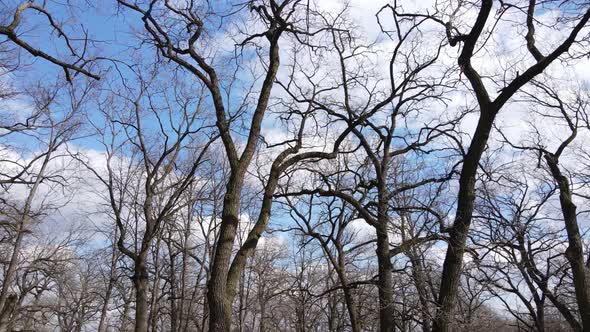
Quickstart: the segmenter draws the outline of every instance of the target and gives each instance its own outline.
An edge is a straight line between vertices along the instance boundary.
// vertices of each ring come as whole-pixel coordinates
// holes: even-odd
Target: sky
[[[145,59],[153,56],[153,49],[146,47],[140,48],[136,36],[142,29],[138,15],[128,10],[121,10],[110,1],[100,0],[90,7],[83,3],[78,7],[56,1],[47,1],[47,9],[64,22],[64,30],[80,37],[82,31],[87,31],[88,35],[94,42],[90,44],[90,54],[104,57],[113,58],[129,63],[136,59]],[[496,33],[491,38],[494,46],[478,53],[474,64],[484,75],[493,73],[506,68],[510,68],[508,72],[513,73],[531,63],[531,59],[522,47],[522,40],[515,38],[513,26],[509,24],[504,24],[497,27]],[[350,16],[360,27],[360,35],[366,40],[378,40],[384,52],[388,51],[389,43],[380,32],[375,15],[387,1],[359,1],[350,1]],[[44,17],[30,13],[26,17],[22,30],[22,37],[53,54],[63,54],[63,50],[56,48],[55,45],[63,46],[60,38],[53,33],[48,33]],[[25,63],[30,63],[29,70],[19,72],[3,78],[12,84],[23,86],[39,78],[50,80],[61,71],[55,66],[49,66],[44,59],[32,59],[26,55],[22,57]],[[530,112],[517,103],[507,105],[498,119],[499,125],[505,129],[509,136],[513,133],[516,140],[526,126],[520,125]],[[551,76],[565,80],[573,77],[583,85],[587,85],[590,79],[590,67],[587,60],[578,62],[576,66],[566,68],[556,65],[549,69]],[[563,32],[541,28],[538,32],[541,51],[545,52],[563,39]],[[271,114],[264,124],[263,135],[271,142],[280,140],[285,137],[284,129],[277,125],[276,119]],[[469,92],[459,90],[448,103],[447,110],[473,105],[473,99]],[[3,105],[3,112],[17,113],[27,109],[27,103],[32,102],[26,99],[13,101]],[[76,143],[80,148],[101,152],[102,147],[94,138],[81,138]],[[336,12],[343,6],[339,0],[329,0],[317,3],[321,9]],[[114,76],[114,63],[102,60],[99,71],[106,76]],[[476,113],[467,117],[463,124],[465,132],[469,133],[474,129]],[[415,6],[430,8],[431,2],[407,2],[402,5],[407,10],[413,10]],[[555,13],[548,10],[538,13],[539,20],[550,19]],[[452,48],[445,48],[446,58],[452,60],[457,50]],[[220,32],[211,38],[230,44],[226,36]],[[125,77],[131,77],[131,73],[123,65],[117,64]],[[555,130],[555,136],[560,136],[561,130],[552,125],[548,130]],[[13,8],[15,2],[3,2],[4,8]],[[279,76],[286,74],[288,67],[282,66]],[[497,89],[490,84],[491,91]],[[243,90],[237,88],[237,95]],[[515,19],[519,19],[518,14],[514,14]],[[25,144],[22,140],[16,144]],[[230,51],[234,46],[226,48]],[[385,12],[380,15],[387,17]]]
[[[62,19],[66,31],[80,37],[82,31],[86,31],[92,41],[89,55],[116,59],[129,64],[141,59],[150,62],[153,57],[153,49],[139,44],[136,36],[143,31],[139,16],[128,10],[119,10],[112,1],[100,0],[90,7],[85,4],[72,8],[76,1],[70,1],[67,6],[57,1],[48,1],[48,10]],[[485,77],[505,71],[508,76],[514,75],[532,63],[532,59],[523,47],[523,28],[508,22],[499,25],[490,37],[490,46],[477,52],[474,65]],[[377,72],[386,73],[387,56],[393,44],[381,33],[375,16],[381,7],[390,1],[368,1],[356,0],[350,2],[351,9],[348,15],[361,27],[357,32],[364,41],[378,41],[376,48],[378,54],[369,60],[378,66]],[[516,102],[507,105],[498,118],[498,126],[503,128],[508,136],[516,141],[526,138],[531,129],[527,122],[533,123],[553,133],[550,137],[561,138],[565,134],[563,128],[545,120],[532,119],[530,110]],[[95,199],[98,191],[92,185],[99,185],[97,181],[87,180],[75,194],[66,193],[68,204],[59,210],[57,217],[80,222],[84,218],[77,213],[81,210],[98,212],[90,218],[100,224],[100,199]],[[62,44],[59,37],[47,31],[45,19],[39,15],[27,15],[22,30],[22,37],[52,54],[63,54]],[[27,70],[3,76],[2,80],[19,87],[23,87],[37,80],[52,82],[55,76],[61,74],[59,68],[49,65],[44,59],[32,59],[24,54],[21,60],[29,66]],[[565,67],[558,62],[549,68],[548,74],[559,84],[559,89],[566,90],[573,87],[563,82],[575,81],[573,88],[590,86],[590,63],[586,57],[573,66]],[[122,64],[103,60],[95,69],[106,77],[99,84],[104,87],[117,86],[121,77],[133,81],[133,73]],[[103,147],[95,138],[84,136],[72,143],[71,149],[81,151],[97,165],[104,163]],[[210,30],[208,50],[221,45],[218,58],[220,62],[234,50],[233,39],[226,32],[237,32],[229,28],[223,31]],[[466,87],[461,87],[452,96],[447,105],[433,111],[433,115],[465,108],[474,108],[474,99]],[[537,33],[541,51],[545,53],[563,40],[566,29],[539,28]],[[26,159],[35,154],[35,142],[26,138],[10,139],[13,141],[1,143],[11,147],[9,153],[21,153],[21,158]],[[279,141],[288,135],[275,117],[271,115],[264,123],[263,135],[271,143]],[[0,103],[0,114],[28,113],[31,109],[31,98],[23,98]],[[241,96],[260,67],[256,67],[254,72],[243,75],[235,90],[235,102],[230,106],[237,106]],[[466,117],[462,124],[463,131],[467,133],[465,140],[467,146],[469,134],[473,132],[477,116],[476,112]],[[342,6],[342,2],[335,0],[317,2],[319,8],[336,13]],[[445,47],[441,61],[448,65],[452,64],[458,52],[456,48]],[[542,22],[549,22],[557,15],[556,11],[548,9],[537,14],[537,19]],[[403,6],[409,11],[415,6],[430,8],[433,1],[407,1]],[[464,21],[457,22],[458,26],[464,26],[473,20],[474,12],[464,15]],[[279,79],[286,77],[289,72],[286,60],[279,71]],[[336,64],[327,58],[323,60],[327,67],[326,73],[330,74]],[[486,84],[490,90],[497,92],[501,87],[486,79]],[[355,222],[356,227],[365,235],[371,231],[361,223]],[[513,21],[522,22],[522,13],[511,13]],[[2,2],[3,9],[12,8],[15,2]],[[282,224],[284,215],[273,219],[273,224]],[[559,139],[546,141],[548,147],[554,147]],[[442,246],[435,254],[441,259],[444,252]],[[491,139],[490,145],[499,144],[496,136]],[[229,63],[223,69],[228,71],[236,66]],[[438,34],[426,35],[433,40],[442,35]],[[255,167],[268,167],[268,163],[261,162],[262,166],[253,163]],[[123,71],[120,78],[115,74],[117,68]],[[97,117],[91,115],[90,121],[102,121]],[[94,114],[92,105],[88,105],[90,115]],[[190,86],[196,83],[188,79],[186,84]],[[244,62],[254,61],[253,57],[247,57]],[[163,85],[167,84],[167,79],[157,82]],[[280,89],[275,88],[274,93],[281,94]],[[244,133],[237,129],[236,136]],[[258,181],[251,178],[253,186]],[[387,12],[382,12],[383,17],[387,17]],[[79,181],[71,174],[73,181]]]

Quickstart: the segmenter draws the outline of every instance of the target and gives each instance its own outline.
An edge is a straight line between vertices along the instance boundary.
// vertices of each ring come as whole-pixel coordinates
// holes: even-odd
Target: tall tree
[[[438,308],[433,331],[450,331],[454,306],[458,290],[466,243],[474,209],[476,178],[479,163],[489,138],[496,116],[509,100],[525,85],[542,72],[557,59],[564,56],[578,41],[578,36],[586,26],[590,17],[590,9],[587,4],[567,1],[567,6],[573,6],[574,10],[565,10],[560,14],[568,23],[568,32],[559,44],[552,48],[537,45],[535,32],[537,10],[542,6],[557,6],[559,2],[555,1],[539,4],[534,0],[530,0],[527,4],[515,4],[499,1],[494,16],[494,0],[485,0],[478,4],[459,1],[456,6],[448,5],[446,16],[418,13],[395,13],[401,17],[423,17],[444,26],[450,46],[460,46],[461,50],[457,60],[462,73],[466,77],[475,96],[479,109],[479,118],[468,149],[464,157],[460,176],[455,220],[449,231],[449,243],[444,262],[441,283],[438,298]],[[523,37],[524,45],[529,54],[528,63],[532,60],[533,64],[511,74],[511,79],[505,75],[497,80],[493,78],[491,83],[499,86],[499,91],[496,96],[491,95],[489,84],[472,63],[477,51],[488,43],[495,27],[506,23],[502,18],[512,11],[526,13],[522,24],[526,26],[526,33]],[[468,25],[468,31],[461,31],[466,28],[455,26],[466,9],[477,11],[476,21]],[[553,26],[554,29],[565,29],[557,19]]]
[[[335,157],[339,145],[343,138],[336,139],[332,152],[318,151],[301,151],[304,146],[303,139],[306,135],[306,122],[315,109],[309,105],[307,111],[291,110],[288,117],[297,128],[293,132],[293,137],[274,145],[280,147],[287,146],[273,159],[264,187],[263,200],[255,222],[246,239],[232,259],[240,217],[241,200],[246,175],[260,144],[262,127],[279,69],[280,58],[279,43],[288,34],[293,35],[297,44],[301,35],[306,36],[315,34],[306,23],[306,16],[309,12],[309,6],[305,6],[299,1],[282,1],[254,2],[230,8],[203,7],[196,1],[181,3],[151,1],[144,5],[120,0],[119,4],[141,15],[148,39],[155,47],[161,56],[170,60],[203,83],[206,88],[215,112],[216,124],[230,168],[225,191],[218,238],[215,244],[214,257],[210,267],[210,277],[208,285],[209,331],[228,331],[232,320],[232,306],[237,291],[236,287],[247,257],[252,254],[270,218],[273,196],[280,177],[284,170],[303,160]],[[237,36],[239,53],[238,59],[229,59],[238,62],[234,72],[229,74],[228,80],[221,69],[228,64],[209,55],[206,37],[210,22],[231,20],[222,13],[226,9],[234,19],[245,18],[247,23],[244,31],[239,31]],[[246,48],[254,45],[263,74],[257,74],[252,85],[245,90],[241,89],[243,99],[239,102],[233,101],[234,94],[233,89],[244,70],[239,62],[250,56]],[[237,130],[246,137],[245,142],[237,142],[233,130]],[[178,18],[189,31],[179,31],[175,23]],[[239,121],[249,123],[243,127],[236,129]],[[255,26],[261,32],[252,32],[251,24]]]
[[[149,307],[150,297],[148,264],[154,238],[159,241],[163,225],[170,222],[186,203],[183,199],[186,192],[197,179],[202,166],[209,154],[209,148],[219,135],[210,131],[206,120],[207,116],[198,90],[184,90],[178,86],[167,89],[159,89],[150,81],[154,76],[145,77],[138,75],[138,90],[123,89],[108,94],[100,106],[105,116],[107,126],[96,125],[100,140],[106,151],[106,172],[85,160],[84,165],[97,177],[108,192],[107,198],[118,230],[117,249],[133,261],[133,274],[132,279],[135,290],[135,331],[147,331],[149,323]],[[123,172],[119,171],[122,162]],[[127,214],[132,220],[126,219]]]

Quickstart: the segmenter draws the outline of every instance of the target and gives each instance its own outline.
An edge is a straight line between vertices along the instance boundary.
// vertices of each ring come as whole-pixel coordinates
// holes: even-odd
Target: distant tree
[[[99,137],[106,151],[106,172],[89,163],[84,162],[88,169],[97,177],[108,192],[107,198],[118,229],[117,249],[133,261],[133,282],[135,290],[135,331],[147,331],[149,324],[149,309],[150,297],[148,264],[153,239],[160,243],[163,225],[170,222],[187,202],[182,199],[186,191],[196,181],[203,163],[208,157],[209,148],[218,136],[210,132],[206,120],[207,115],[203,110],[202,101],[197,90],[196,95],[177,86],[159,90],[147,80],[139,76],[137,90],[113,91],[100,106],[105,117],[106,126],[96,125]],[[161,268],[155,261],[157,271]],[[131,154],[126,154],[132,146]]]
[[[69,184],[65,173],[68,169],[64,163],[66,144],[76,138],[80,127],[80,120],[85,107],[90,85],[79,90],[71,86],[58,85],[46,87],[40,86],[31,92],[33,115],[28,123],[7,130],[2,138],[4,157],[0,160],[2,189],[1,198],[3,222],[1,224],[4,252],[4,270],[0,292],[0,331],[7,331],[17,304],[14,289],[17,272],[22,266],[25,247],[25,239],[41,221],[44,215],[57,208],[61,204],[49,199],[51,195],[57,193]],[[19,144],[19,148],[11,147],[10,142],[29,139],[28,145]],[[60,106],[65,97],[70,106]]]

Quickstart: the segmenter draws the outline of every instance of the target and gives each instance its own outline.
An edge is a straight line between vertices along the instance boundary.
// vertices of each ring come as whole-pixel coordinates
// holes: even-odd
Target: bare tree
[[[567,322],[572,330],[578,331],[582,328],[569,302],[569,273],[567,264],[561,248],[565,245],[562,227],[552,227],[551,223],[555,221],[549,203],[554,197],[556,187],[544,180],[533,178],[518,179],[510,173],[519,168],[524,171],[528,168],[514,163],[503,163],[503,167],[497,167],[487,171],[480,192],[480,200],[474,216],[476,225],[470,237],[474,249],[473,266],[469,277],[481,283],[489,293],[503,303],[507,311],[515,318],[517,326],[537,331],[553,330],[552,321],[559,320],[551,317],[547,314],[553,307]]]
[[[429,4],[398,0],[372,5],[374,17],[357,14],[359,4],[292,0],[250,0],[243,2],[148,0],[118,0],[93,7],[91,3],[11,0],[0,3],[0,318],[0,332],[14,330],[115,331],[322,331],[587,330],[590,326],[586,209],[590,153],[583,143],[590,133],[586,85],[566,92],[572,77],[558,80],[565,66],[579,65],[588,53],[589,1],[560,0],[482,1],[446,0]],[[499,111],[514,107],[510,118],[518,133],[499,125]],[[99,31],[102,18],[113,25],[113,40],[97,41],[93,35],[109,36],[112,31]],[[63,72],[58,85],[33,82]],[[99,60],[113,64],[109,70],[100,72]],[[78,20],[95,13],[99,19]]]
[[[519,150],[534,152],[538,157],[539,168],[541,164],[541,159],[544,159],[546,168],[559,193],[559,203],[567,237],[568,246],[564,254],[570,265],[578,310],[581,320],[581,326],[577,325],[570,314],[566,313],[565,309],[561,311],[575,330],[585,327],[589,312],[590,298],[588,293],[587,278],[587,270],[588,266],[583,249],[582,235],[578,223],[578,215],[577,208],[574,202],[571,176],[566,176],[567,167],[559,164],[560,158],[575,141],[579,128],[585,127],[584,120],[588,118],[587,111],[588,100],[584,93],[577,92],[573,93],[566,91],[560,93],[549,84],[536,80],[533,84],[533,89],[526,92],[525,100],[529,102],[533,114],[537,115],[542,119],[563,121],[557,125],[567,128],[569,132],[567,136],[560,138],[554,151],[550,151],[546,146],[552,143],[551,138],[544,134],[544,130],[533,124],[533,143],[514,144],[504,133],[503,138],[510,146]],[[569,100],[559,94],[567,94],[571,96]]]
[[[227,182],[219,231],[214,257],[210,267],[210,277],[208,285],[208,301],[210,318],[209,327],[210,331],[228,331],[231,320],[231,307],[236,295],[238,281],[248,256],[252,254],[270,218],[273,196],[280,176],[287,168],[303,160],[322,158],[334,158],[342,138],[336,140],[332,152],[316,151],[302,151],[306,120],[314,110],[311,104],[305,112],[294,110],[290,111],[292,120],[299,128],[293,131],[293,137],[275,145],[279,147],[286,146],[273,160],[264,185],[263,200],[254,225],[233,259],[233,253],[240,217],[241,197],[246,173],[257,151],[261,137],[261,128],[271,97],[271,92],[277,76],[280,61],[279,40],[289,33],[298,41],[299,35],[313,35],[317,32],[305,30],[310,26],[298,27],[306,22],[305,15],[310,9],[297,1],[285,1],[280,4],[274,1],[247,4],[231,9],[231,16],[239,18],[247,8],[251,11],[249,22],[258,24],[262,32],[242,31],[236,38],[242,39],[236,44],[244,55],[248,46],[264,47],[265,52],[257,52],[263,68],[263,74],[256,77],[252,86],[242,93],[246,96],[240,103],[230,102],[232,87],[242,66],[237,66],[227,82],[221,80],[219,71],[226,63],[218,63],[215,58],[208,56],[205,37],[208,27],[206,23],[224,18],[223,13],[217,13],[211,8],[203,8],[193,1],[180,5],[166,1],[160,6],[154,1],[144,5],[119,0],[121,5],[141,14],[145,23],[146,37],[156,48],[161,56],[170,60],[201,81],[206,87],[215,111],[216,123],[230,168],[230,172]],[[241,129],[246,137],[241,153],[232,131],[238,120],[250,123]],[[167,19],[171,12],[189,28],[187,33],[173,30]],[[254,107],[249,106],[250,96],[254,96]],[[263,78],[260,84],[258,77]],[[260,85],[255,91],[255,85]]]
[[[455,136],[455,125],[461,117],[434,117],[417,120],[421,111],[438,102],[444,104],[443,90],[449,86],[444,73],[435,73],[429,70],[435,66],[443,44],[440,40],[430,44],[430,49],[421,38],[421,26],[425,19],[400,20],[394,15],[394,28],[390,29],[382,21],[395,8],[386,6],[377,14],[382,32],[393,44],[393,51],[384,53],[388,58],[386,75],[382,75],[373,68],[365,69],[368,59],[383,55],[376,46],[366,43],[356,34],[344,17],[348,8],[344,7],[340,16],[323,18],[329,27],[331,52],[338,60],[337,68],[339,76],[336,85],[324,88],[313,81],[313,76],[308,76],[311,85],[322,93],[317,96],[293,96],[312,103],[338,121],[345,123],[351,131],[350,143],[341,161],[344,165],[326,169],[323,165],[310,171],[317,174],[317,189],[290,190],[286,195],[308,194],[337,197],[343,200],[356,210],[360,218],[376,230],[377,257],[379,269],[377,286],[379,293],[381,331],[390,331],[401,326],[401,322],[397,322],[394,304],[394,289],[392,257],[403,252],[412,245],[407,244],[396,250],[390,250],[391,229],[396,226],[393,217],[400,210],[436,212],[418,199],[405,206],[401,198],[406,192],[422,186],[441,185],[453,175],[453,165],[438,174],[417,166],[414,172],[396,174],[395,168],[412,168],[411,164],[423,154],[447,152],[447,138]],[[417,244],[438,239],[437,235],[430,234],[423,238],[419,239],[415,238],[407,239],[409,243]],[[414,121],[427,122],[414,131],[400,125]],[[431,150],[432,142],[442,142],[443,147]],[[348,174],[345,181],[336,181],[343,173]],[[342,92],[337,95],[331,90]]]
[[[348,266],[346,253],[349,251],[344,248],[351,244],[351,231],[346,228],[348,224],[355,220],[356,216],[345,203],[336,198],[329,198],[327,202],[315,202],[314,196],[311,196],[308,203],[301,207],[299,207],[287,198],[287,203],[292,216],[295,220],[299,231],[305,236],[308,236],[317,241],[326,256],[327,260],[334,270],[338,280],[337,285],[342,291],[350,322],[351,331],[361,331],[361,324],[358,312],[359,310],[354,294],[354,282],[350,281],[347,272]],[[318,221],[311,220],[317,215]]]
[[[133,281],[135,289],[136,304],[135,331],[147,331],[149,323],[149,305],[150,299],[148,263],[153,239],[158,239],[163,225],[171,220],[183,206],[182,198],[184,193],[197,178],[199,169],[208,156],[208,149],[218,136],[208,132],[206,117],[198,91],[184,90],[175,86],[172,90],[157,90],[140,76],[138,91],[124,90],[108,97],[103,106],[107,123],[111,122],[105,128],[97,127],[106,151],[107,168],[105,173],[86,161],[85,164],[105,187],[108,192],[108,198],[118,230],[117,248],[133,261]],[[127,164],[127,175],[122,173],[123,179],[118,178],[121,174],[117,169],[117,163]],[[122,102],[122,112],[112,108],[112,102],[116,102],[119,97]],[[123,143],[133,146],[132,155],[121,154],[126,152]],[[147,124],[147,118],[159,124],[154,129]],[[116,133],[124,133],[125,137],[122,144]],[[123,187],[118,186],[119,181],[123,182]],[[127,220],[126,215],[130,215],[132,220]],[[129,221],[135,225],[130,229]]]
[[[535,14],[538,7],[545,5],[532,0],[526,4],[518,5],[500,1],[498,11],[493,15],[494,1],[490,0],[477,5],[460,1],[455,5],[448,3],[444,11],[433,14],[395,12],[398,16],[408,18],[427,18],[445,28],[450,46],[462,46],[457,62],[468,81],[476,98],[480,113],[476,129],[464,159],[460,177],[455,221],[449,231],[449,245],[445,259],[438,300],[439,308],[433,329],[435,331],[448,331],[459,283],[466,241],[471,223],[474,205],[476,176],[479,162],[484,151],[497,114],[510,99],[526,84],[542,72],[555,60],[566,55],[569,50],[578,43],[578,37],[590,18],[590,11],[585,4],[567,3],[577,8],[574,14],[565,11],[563,19],[570,22],[568,33],[562,42],[549,51],[540,49],[535,40]],[[527,27],[523,40],[531,58],[535,60],[533,64],[513,73],[491,78],[491,83],[499,87],[499,92],[495,97],[491,95],[485,82],[486,80],[472,64],[476,51],[483,48],[496,27],[504,23],[503,16],[512,11],[527,13],[523,24]],[[476,22],[468,24],[465,33],[456,24],[466,9],[477,10]],[[553,24],[554,29],[561,28],[558,21]],[[557,1],[551,4],[557,5]]]
[[[15,158],[3,158],[2,163],[5,169],[2,180],[4,187],[3,210],[4,220],[2,227],[10,240],[8,252],[0,293],[0,330],[5,331],[8,326],[15,304],[15,298],[11,291],[22,253],[24,240],[27,234],[31,233],[31,228],[40,217],[50,209],[55,207],[44,198],[53,190],[57,190],[60,185],[66,186],[67,182],[61,172],[55,169],[56,160],[62,159],[64,155],[61,151],[65,144],[74,138],[80,126],[80,116],[85,104],[89,85],[80,92],[70,87],[64,87],[59,84],[54,87],[36,89],[33,101],[34,122],[29,122],[27,126],[15,131],[10,131],[3,137],[14,139],[17,134],[36,141],[35,152],[28,156],[24,154]],[[25,188],[23,199],[5,196],[13,194],[17,185]],[[71,109],[60,109],[59,102],[64,96],[70,99]],[[25,153],[22,150],[11,154]],[[4,146],[9,149],[9,144]]]

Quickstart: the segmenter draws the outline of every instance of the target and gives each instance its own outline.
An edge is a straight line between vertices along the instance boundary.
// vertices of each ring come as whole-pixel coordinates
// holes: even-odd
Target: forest
[[[27,331],[169,332],[376,331],[385,332],[590,331],[590,0],[0,0],[0,332]]]

